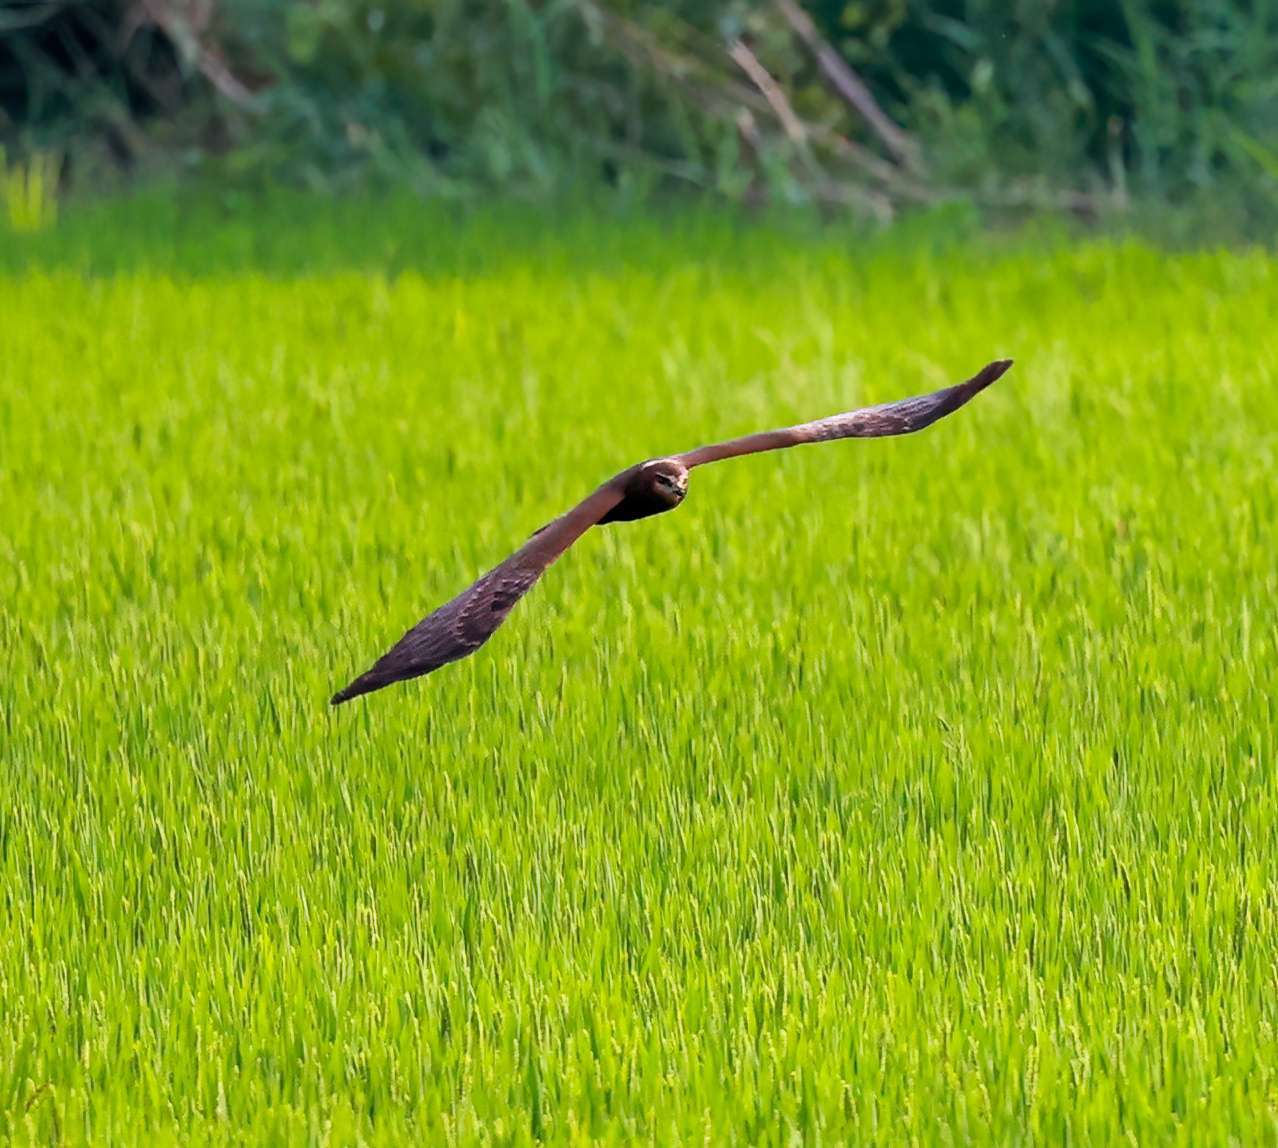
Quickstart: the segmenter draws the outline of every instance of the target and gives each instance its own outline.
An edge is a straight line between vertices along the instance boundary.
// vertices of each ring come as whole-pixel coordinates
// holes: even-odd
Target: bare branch
[[[738,39],[729,44],[728,54],[746,74],[767,101],[789,138],[797,144],[804,145],[807,141],[807,133],[804,125],[795,114],[784,92],[745,43]]]
[[[187,0],[186,4],[171,0],[137,0],[131,15],[132,32],[148,22],[161,29],[177,47],[183,57],[194,64],[196,69],[226,100],[242,109],[253,109],[253,94],[230,70],[216,44],[209,42],[212,6],[199,0]]]
[[[917,143],[885,114],[869,89],[843,57],[821,37],[811,19],[795,0],[775,0],[776,5],[791,27],[813,53],[822,71],[836,90],[862,117],[896,159],[911,170],[922,170],[921,152]]]
[[[680,53],[667,46],[646,29],[588,0],[582,0],[580,10],[600,28],[611,32],[613,45],[635,65],[655,70],[668,82],[683,90],[709,110],[716,108],[735,119],[741,108],[759,115],[767,115],[772,109],[768,101],[754,89],[720,73],[699,56]],[[867,175],[903,198],[919,201],[929,199],[927,190],[912,182],[892,164],[822,124],[801,121],[803,130],[810,142],[862,170]]]
[[[938,185],[925,180],[918,170],[908,171],[826,125],[799,117],[783,88],[746,45],[733,41],[727,54],[750,81],[746,84],[714,65],[719,56],[674,47],[638,23],[593,0],[578,0],[578,9],[633,66],[651,72],[695,102],[708,117],[733,124],[747,145],[757,152],[765,144],[757,117],[775,118],[809,167],[804,190],[820,203],[852,204],[877,219],[888,220],[901,205],[965,201],[995,209],[1048,209],[1093,215],[1114,203],[1102,194],[1017,184],[984,189]],[[817,162],[817,155],[832,167],[839,163],[872,183],[871,187],[833,171],[828,176]],[[918,154],[917,145],[878,110],[904,150]],[[792,0],[777,0],[783,12],[790,7],[811,29],[811,22]],[[687,180],[692,174],[686,169],[668,173]],[[655,165],[669,165],[673,161],[652,156]],[[866,91],[873,109],[879,108]]]

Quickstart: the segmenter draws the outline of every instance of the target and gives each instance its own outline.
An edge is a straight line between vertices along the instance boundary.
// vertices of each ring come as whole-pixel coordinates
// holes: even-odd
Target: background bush
[[[739,197],[829,199],[888,214],[903,202],[959,192],[1022,202],[1110,205],[1136,194],[1180,201],[1225,197],[1250,213],[1272,203],[1278,186],[1278,3],[1258,0],[807,0],[819,34],[857,71],[889,117],[920,142],[924,165],[914,171],[890,154],[858,114],[832,90],[778,5],[733,0],[158,0],[0,0],[0,140],[12,157],[51,152],[63,158],[63,179],[96,182],[107,172],[207,169],[331,187],[372,180],[407,182],[438,195],[483,186],[534,196],[602,183],[643,191],[672,184]],[[796,133],[727,51],[739,38],[773,78],[804,133]]]

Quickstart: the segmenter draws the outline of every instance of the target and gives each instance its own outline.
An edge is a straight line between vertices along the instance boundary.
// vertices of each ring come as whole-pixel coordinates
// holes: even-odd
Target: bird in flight
[[[471,654],[485,643],[551,564],[591,527],[608,523],[637,520],[676,509],[686,496],[691,469],[722,460],[800,445],[844,439],[894,436],[918,432],[967,403],[971,398],[1001,377],[1013,364],[1007,359],[991,362],[966,382],[928,394],[857,410],[782,429],[762,432],[633,465],[600,486],[580,503],[536,532],[523,546],[457,596],[416,624],[375,664],[332,697],[333,706],[400,681],[419,677]]]

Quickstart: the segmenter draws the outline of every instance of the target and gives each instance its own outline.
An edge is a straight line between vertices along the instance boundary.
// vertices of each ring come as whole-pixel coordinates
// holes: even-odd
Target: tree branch
[[[842,56],[821,37],[811,19],[795,0],[775,0],[776,6],[794,31],[813,53],[820,68],[835,89],[862,117],[896,159],[909,169],[919,171],[923,166],[919,145],[884,113],[869,89]]]

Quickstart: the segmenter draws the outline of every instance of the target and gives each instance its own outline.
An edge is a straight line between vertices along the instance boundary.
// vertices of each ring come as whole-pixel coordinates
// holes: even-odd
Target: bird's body
[[[599,520],[599,524],[634,521],[676,509],[686,496],[688,487],[688,470],[677,458],[653,459],[617,476],[612,482],[622,488],[623,498]]]
[[[882,437],[916,432],[957,409],[1011,368],[1010,359],[992,362],[966,382],[926,395],[858,410],[783,429],[758,433],[631,466],[606,482],[575,507],[537,531],[511,556],[409,630],[374,666],[332,697],[334,705],[402,680],[421,676],[470,654],[486,642],[547,568],[592,526],[638,520],[676,509],[687,495],[689,471],[696,466],[749,454],[850,437]]]

